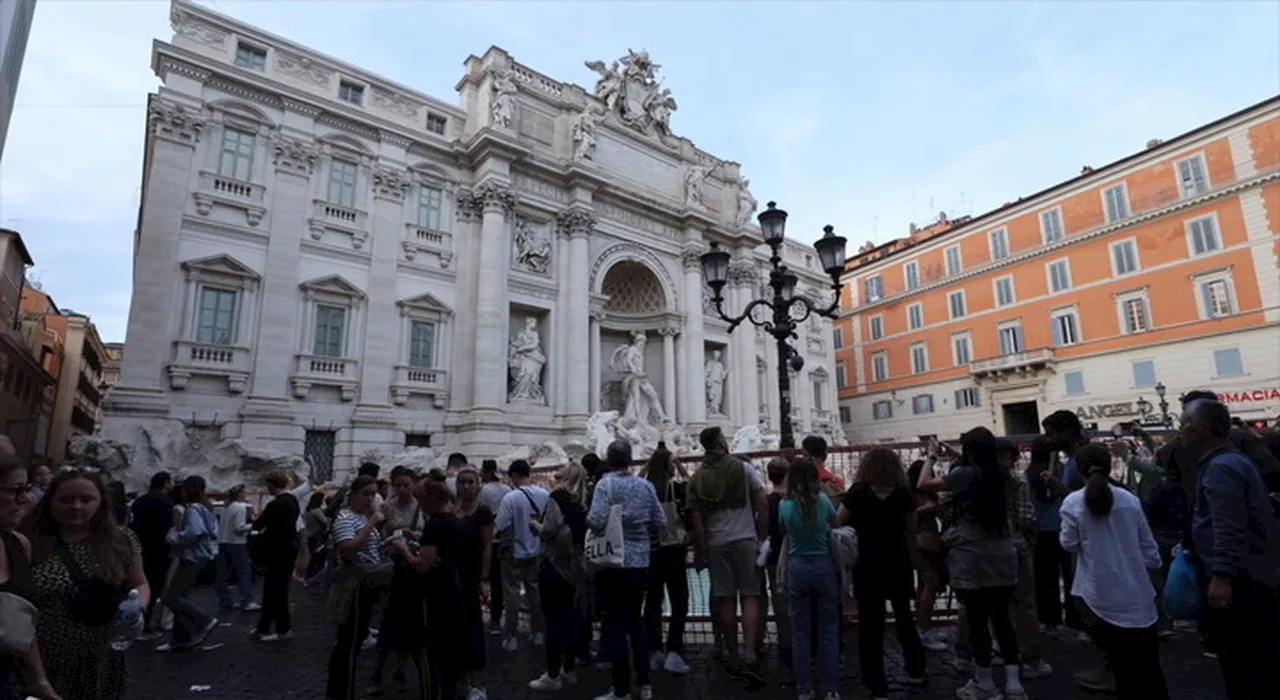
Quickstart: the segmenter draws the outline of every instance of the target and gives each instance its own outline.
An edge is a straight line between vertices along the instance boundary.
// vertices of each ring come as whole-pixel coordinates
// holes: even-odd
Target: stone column
[[[759,405],[756,372],[755,332],[752,324],[747,321],[734,331],[731,342],[732,352],[730,357],[733,368],[737,398],[733,404],[736,411],[732,416],[737,427],[758,425]],[[748,260],[739,260],[730,266],[731,308],[733,313],[741,313],[753,301],[758,277],[755,264]]]
[[[663,396],[665,413],[674,421],[677,414],[675,406],[677,393],[676,388],[675,355],[675,336],[677,329],[669,326],[660,329],[663,345]]]
[[[505,186],[491,181],[479,185],[472,193],[483,205],[483,216],[480,235],[478,283],[476,289],[475,322],[475,342],[471,349],[474,359],[474,389],[473,408],[502,410],[506,402],[507,368],[506,338],[509,312],[507,291],[510,261],[510,237],[508,218],[515,205],[515,198]]]
[[[681,335],[684,372],[683,376],[680,418],[686,428],[693,430],[702,428],[706,422],[706,404],[704,379],[705,349],[702,300],[703,296],[703,280],[700,256],[708,249],[699,239],[685,244],[682,253],[684,276],[683,310],[685,317],[684,329]]]
[[[591,312],[589,324],[588,350],[589,354],[588,383],[588,413],[600,412],[601,408],[601,380],[602,376],[601,357],[601,333],[600,324],[604,317],[604,312],[602,308],[593,308]]]
[[[565,370],[570,377],[567,395],[567,414],[584,419],[591,411],[590,387],[572,379],[573,372],[588,365],[590,350],[587,344],[590,335],[598,335],[598,329],[593,333],[590,329],[590,285],[589,236],[597,221],[591,213],[583,209],[574,208],[559,214],[558,227],[569,235],[569,268],[568,272],[569,302],[566,309],[567,319],[568,364]]]
[[[168,413],[169,406],[162,383],[165,366],[172,360],[172,341],[180,331],[181,325],[171,326],[174,319],[175,290],[180,286],[179,234],[182,219],[189,202],[195,151],[205,122],[198,117],[198,111],[155,96],[149,107],[148,118],[152,148],[140,222],[138,254],[134,260],[131,306],[126,333],[126,343],[130,349],[123,361],[120,383],[107,399],[112,412],[136,412],[163,415]]]

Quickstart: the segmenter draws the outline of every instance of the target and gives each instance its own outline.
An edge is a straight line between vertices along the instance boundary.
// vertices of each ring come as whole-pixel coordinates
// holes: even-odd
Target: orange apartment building
[[[1164,389],[1171,413],[1177,413],[1177,397],[1190,389],[1211,389],[1247,420],[1280,416],[1280,101],[1279,96],[1167,141],[1152,141],[1145,150],[979,216],[912,229],[911,237],[861,251],[848,262],[844,294],[845,312],[836,329],[836,368],[844,433],[855,442],[913,441],[928,435],[952,436],[979,424],[1009,435],[1039,432],[1039,421],[1052,410],[1071,409],[1102,430],[1124,421],[1163,422],[1157,389]]]
[[[33,261],[18,232],[0,228],[0,431],[10,438],[20,459],[28,462],[44,458],[46,453],[47,423],[43,408],[44,400],[54,382],[54,377],[43,364],[36,349],[43,340],[43,329],[26,321],[19,312],[26,271]]]
[[[47,413],[47,427],[41,426],[42,443],[48,445],[43,452],[52,463],[61,464],[66,461],[71,438],[77,435],[94,435],[101,423],[102,403],[106,387],[104,374],[108,355],[95,327],[87,316],[60,309],[48,294],[31,286],[24,286],[21,296],[21,308],[25,324],[40,324],[44,341],[40,356],[42,362],[54,379],[46,393]]]

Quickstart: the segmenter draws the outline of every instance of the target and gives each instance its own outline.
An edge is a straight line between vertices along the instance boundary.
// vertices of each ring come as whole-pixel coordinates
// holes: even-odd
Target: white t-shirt
[[[1083,489],[1065,496],[1060,512],[1061,518],[1060,541],[1064,549],[1078,555],[1071,593],[1083,599],[1098,617],[1117,627],[1135,629],[1146,628],[1156,623],[1158,616],[1155,600],[1156,593],[1147,570],[1159,569],[1162,563],[1160,553],[1137,497],[1125,489],[1110,486],[1115,503],[1108,516],[1094,516],[1086,507]]]

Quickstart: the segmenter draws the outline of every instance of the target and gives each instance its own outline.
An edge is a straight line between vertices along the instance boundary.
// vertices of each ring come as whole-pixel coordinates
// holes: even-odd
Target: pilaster
[[[565,310],[568,348],[568,364],[565,374],[571,375],[574,369],[587,366],[589,359],[589,338],[590,288],[589,236],[598,222],[592,212],[576,207],[561,213],[558,217],[558,227],[569,239],[569,267],[568,272],[569,302]],[[567,413],[572,416],[584,418],[590,413],[590,388],[581,382],[570,380],[567,387]]]
[[[737,426],[756,426],[759,421],[759,409],[754,326],[747,322],[735,330],[731,341],[730,370],[736,397],[732,397],[732,418]],[[729,274],[731,309],[733,313],[740,313],[753,301],[758,275],[755,264],[748,259],[742,259],[731,264]],[[749,256],[751,251],[744,251],[740,255]]]
[[[683,312],[685,317],[684,331],[681,336],[683,361],[683,390],[680,397],[681,407],[679,413],[680,419],[687,428],[701,428],[706,422],[706,394],[704,378],[705,350],[703,308],[703,279],[700,256],[709,249],[700,239],[701,233],[693,230],[687,233],[691,239],[683,247],[681,257],[684,274]]]
[[[148,108],[149,140],[152,150],[143,198],[148,205],[142,209],[133,273],[133,289],[126,339],[129,350],[123,361],[120,382],[108,399],[112,412],[165,415],[169,407],[164,388],[164,369],[172,359],[171,340],[178,335],[178,327],[156,327],[157,320],[166,319],[172,324],[180,321],[173,313],[173,301],[181,283],[179,237],[188,200],[196,147],[206,122],[198,116],[197,109],[156,96],[151,98]]]
[[[271,184],[272,196],[270,231],[263,282],[262,307],[256,341],[252,389],[243,413],[243,417],[278,422],[287,422],[292,419],[289,395],[289,381],[298,348],[298,322],[302,318],[298,292],[300,247],[311,205],[311,181],[320,154],[315,143],[278,134],[273,145],[274,178]]]
[[[404,360],[403,322],[399,314],[397,281],[397,269],[405,220],[404,209],[406,197],[411,185],[410,175],[406,170],[384,166],[373,170],[373,204],[371,208],[372,241],[370,245],[371,263],[366,294],[366,327],[360,359],[360,384],[358,400],[353,422],[369,428],[394,428],[395,422],[391,404],[390,388],[395,366]]]

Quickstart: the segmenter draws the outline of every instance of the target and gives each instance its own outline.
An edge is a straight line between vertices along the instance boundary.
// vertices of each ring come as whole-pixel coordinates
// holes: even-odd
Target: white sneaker
[[[971,679],[967,684],[956,691],[956,696],[958,700],[1004,700],[1004,694],[993,684],[989,686],[984,686],[978,683],[977,679]]]
[[[640,700],[653,700],[653,689],[651,685],[642,685],[639,689],[639,696]]]
[[[283,634],[277,633],[270,633],[259,637],[257,641],[266,642],[274,642],[288,640],[294,638],[294,633],[291,631]]]
[[[559,677],[563,684],[570,687],[574,687],[578,685],[579,681],[576,671],[563,671]]]
[[[613,691],[609,690],[593,699],[596,700],[630,700],[630,694],[619,696],[615,695]]]
[[[920,632],[920,636],[923,647],[927,650],[935,652],[945,652],[949,647],[949,643],[936,628],[931,628]]]
[[[503,639],[502,647],[505,651],[514,652],[518,650],[518,640],[514,635]]]
[[[825,700],[841,700],[841,696],[836,692],[828,692],[824,696]]]
[[[665,655],[661,652],[654,651],[650,655],[650,669],[654,671],[660,670],[663,666],[665,662]]]
[[[673,652],[669,652],[666,656],[663,668],[668,672],[674,675],[683,675],[689,673],[691,669],[687,663],[679,653]]]
[[[542,691],[553,692],[563,690],[563,681],[559,678],[551,678],[545,671],[541,676],[529,682],[529,688],[536,691]]]
[[[1034,664],[1023,664],[1021,667],[1021,677],[1026,680],[1034,680],[1047,677],[1053,673],[1053,667],[1045,661],[1041,660]]]
[[[534,646],[539,647],[545,645],[545,634],[540,632],[534,634],[532,638],[532,642]]]
[[[467,696],[467,700],[487,700],[487,695],[485,689],[472,687]]]
[[[813,700],[813,691],[806,691],[804,692],[800,692],[797,696],[798,700]]]

